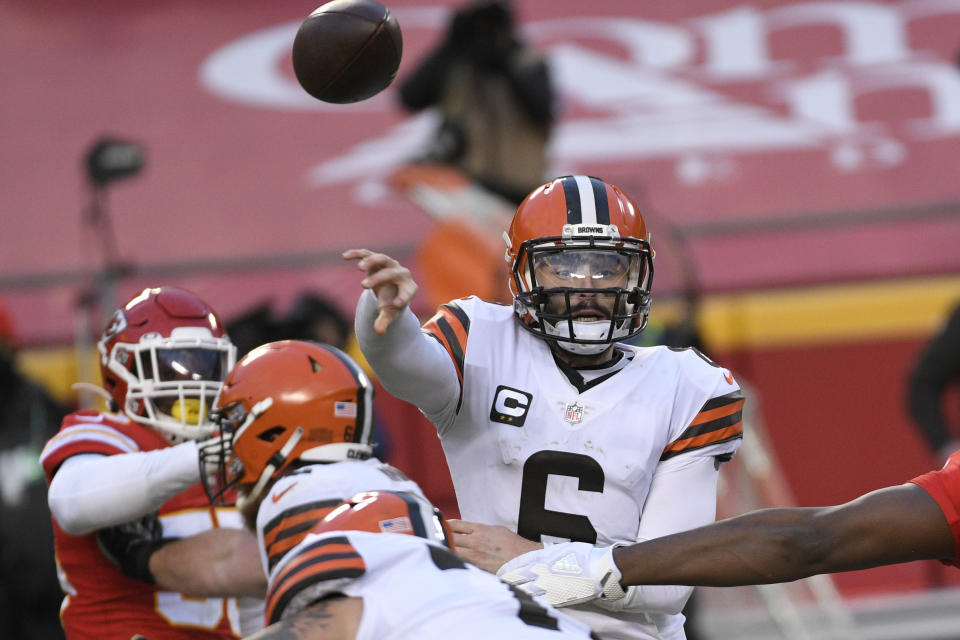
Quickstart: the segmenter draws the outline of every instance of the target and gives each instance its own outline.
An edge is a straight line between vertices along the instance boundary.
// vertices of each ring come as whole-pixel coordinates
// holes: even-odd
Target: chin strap
[[[589,344],[575,343],[557,339],[556,342],[559,348],[576,355],[595,355],[601,353],[605,350],[610,347],[613,342],[600,344]]]
[[[99,386],[90,383],[82,382],[76,382],[71,385],[71,390],[88,392],[103,398],[109,406],[113,399],[111,395],[106,390]]]
[[[291,452],[302,438],[305,433],[303,427],[298,427],[280,450],[272,456],[262,472],[256,483],[247,496],[247,500],[256,500],[276,470],[282,467],[285,463]]]

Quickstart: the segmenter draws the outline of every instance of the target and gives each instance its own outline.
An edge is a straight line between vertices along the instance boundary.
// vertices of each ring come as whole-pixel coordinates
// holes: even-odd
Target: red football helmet
[[[576,354],[597,354],[614,342],[628,339],[640,333],[646,325],[651,303],[650,292],[653,274],[653,253],[644,221],[638,207],[620,188],[594,177],[576,175],[558,178],[537,188],[521,203],[504,238],[507,243],[506,260],[512,264],[511,292],[514,296],[514,309],[523,327],[543,338],[556,341],[561,348]]]
[[[219,491],[240,484],[245,501],[255,500],[271,480],[279,476],[293,461],[332,462],[349,459],[364,460],[372,455],[372,408],[373,388],[368,378],[355,362],[343,352],[331,346],[301,341],[287,340],[262,345],[243,357],[227,377],[216,403],[215,416],[222,433],[229,437],[231,446],[203,448],[201,458],[205,467],[218,469]],[[208,460],[218,455],[220,460]]]
[[[399,533],[417,536],[454,550],[453,539],[442,513],[427,500],[413,493],[386,491],[362,492],[344,501],[319,522],[311,528],[311,533],[330,531],[365,531],[377,533]]]
[[[172,442],[209,437],[216,430],[207,415],[226,375],[234,364],[236,351],[213,310],[195,294],[183,289],[168,286],[145,289],[115,312],[98,343],[102,381],[117,408],[134,421],[154,429]]]

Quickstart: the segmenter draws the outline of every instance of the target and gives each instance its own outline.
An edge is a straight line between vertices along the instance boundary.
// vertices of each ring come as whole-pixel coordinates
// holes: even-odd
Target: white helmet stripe
[[[360,393],[362,397],[362,404],[363,408],[361,415],[363,423],[361,427],[362,431],[360,442],[365,444],[371,442],[373,437],[373,395],[374,391],[373,386],[362,372],[360,372],[364,383],[360,385]]]
[[[583,175],[576,175],[574,178],[576,182],[579,194],[581,217],[580,224],[585,225],[598,225],[596,204],[594,196],[594,192],[590,177]]]

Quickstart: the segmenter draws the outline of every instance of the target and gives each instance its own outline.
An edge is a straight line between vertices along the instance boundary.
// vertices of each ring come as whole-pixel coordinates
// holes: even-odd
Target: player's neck
[[[612,361],[615,353],[615,346],[612,344],[605,350],[597,354],[578,354],[572,353],[560,347],[554,342],[549,345],[555,357],[569,366],[576,369],[581,368],[602,366]]]

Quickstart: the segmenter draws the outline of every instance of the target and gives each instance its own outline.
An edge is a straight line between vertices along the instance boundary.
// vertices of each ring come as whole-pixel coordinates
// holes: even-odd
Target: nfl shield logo
[[[582,423],[584,406],[576,402],[566,404],[564,416],[564,420],[570,424],[577,424]]]

